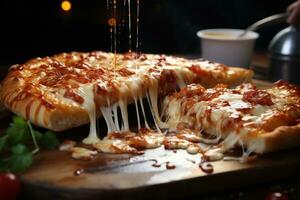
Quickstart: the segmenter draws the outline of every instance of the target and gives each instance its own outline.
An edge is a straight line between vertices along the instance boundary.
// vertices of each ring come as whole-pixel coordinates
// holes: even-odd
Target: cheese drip
[[[96,123],[97,116],[96,115],[96,108],[94,100],[94,88],[92,84],[88,84],[90,85],[81,85],[78,90],[79,95],[84,98],[84,102],[82,106],[87,112],[89,117],[90,123],[90,128],[88,137],[83,140],[83,143],[86,144],[93,144],[99,142],[100,140],[97,134]]]
[[[118,104],[114,104],[113,107],[113,112],[114,120],[117,131],[120,131],[119,121],[118,114]]]
[[[158,131],[160,131],[158,124],[156,120],[152,105],[151,101],[150,101],[148,93],[146,93],[147,102],[148,102],[151,113],[155,126]]]
[[[167,124],[163,122],[162,121],[159,114],[158,107],[158,81],[156,79],[152,79],[152,87],[149,88],[146,95],[149,103],[152,115],[153,115],[155,124],[157,127],[159,129],[158,127],[163,128],[167,128]]]
[[[144,120],[145,127],[149,129],[150,128],[148,123],[147,120],[144,107],[143,102],[142,96],[140,94],[139,99],[139,100],[142,112]]]
[[[138,105],[137,101],[137,97],[134,96],[134,101],[136,112],[138,123],[138,130],[142,129],[141,128],[140,118]]]
[[[122,121],[123,122],[121,130],[124,131],[130,131],[128,117],[127,102],[128,101],[124,99],[120,99],[122,100],[119,100],[119,106],[121,111]]]
[[[107,132],[109,133],[115,131],[117,131],[117,128],[113,119],[112,111],[113,113],[112,107],[108,106],[109,107],[102,107],[100,108],[103,116],[105,120],[107,127]]]

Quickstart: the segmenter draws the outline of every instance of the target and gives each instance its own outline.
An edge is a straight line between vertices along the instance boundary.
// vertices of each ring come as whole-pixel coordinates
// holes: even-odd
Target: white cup
[[[249,67],[251,60],[255,43],[255,40],[259,37],[258,33],[250,31],[243,37],[237,37],[245,30],[235,29],[208,29],[202,30],[197,32],[197,36],[201,39],[201,43],[202,57],[208,60],[225,64],[230,66]]]

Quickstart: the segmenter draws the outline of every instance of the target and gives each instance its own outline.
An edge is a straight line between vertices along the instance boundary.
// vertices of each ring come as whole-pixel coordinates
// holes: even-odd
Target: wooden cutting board
[[[100,153],[94,160],[90,161],[73,160],[68,152],[61,152],[57,150],[40,152],[35,158],[33,165],[26,173],[21,176],[23,196],[32,199],[105,199],[123,199],[142,198],[144,199],[182,197],[197,194],[205,194],[218,191],[223,190],[280,179],[295,175],[300,166],[300,149],[298,148],[274,153],[258,157],[258,159],[251,163],[240,163],[236,161],[218,161],[212,163],[214,171],[210,174],[203,172],[199,167],[200,156],[187,154],[185,150],[179,150],[175,151],[160,148],[156,149],[147,150],[144,155],[135,156],[126,154],[120,155],[116,155]],[[83,127],[74,129],[62,134],[61,138],[68,138],[74,136],[81,138],[85,137],[87,134],[88,127],[84,126]],[[271,84],[264,82],[256,81],[260,87],[267,87]],[[79,169],[85,169],[87,171],[78,176],[74,174]],[[167,162],[170,162],[169,166],[174,165],[175,169],[167,169]],[[153,167],[154,163],[160,164],[160,166]]]
[[[145,199],[162,198],[181,197],[199,194],[205,194],[218,191],[285,178],[296,174],[300,166],[300,149],[294,149],[271,154],[265,156],[261,156],[255,161],[251,163],[240,163],[236,161],[218,161],[212,163],[214,171],[212,174],[206,174],[198,167],[199,159],[199,155],[190,155],[183,150],[172,151],[159,148],[157,149],[147,150],[145,154],[140,156],[121,155],[99,154],[95,160],[91,161],[81,161],[72,159],[66,152],[53,151],[43,152],[38,155],[34,161],[34,165],[21,178],[23,185],[24,194],[32,199],[98,199],[102,198],[109,199],[124,199],[141,198]],[[78,176],[73,173],[82,168],[89,169],[85,172]],[[166,163],[168,161],[177,167],[174,169],[166,169]],[[153,159],[157,160],[161,167],[156,167],[151,166],[155,163]]]

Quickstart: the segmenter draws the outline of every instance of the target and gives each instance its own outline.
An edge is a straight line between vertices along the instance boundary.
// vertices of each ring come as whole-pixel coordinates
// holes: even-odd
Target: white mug
[[[251,60],[255,43],[255,40],[259,37],[258,33],[250,31],[244,36],[238,37],[244,30],[236,29],[208,29],[202,30],[197,32],[197,36],[201,39],[201,43],[202,57],[208,60],[225,64],[230,66],[249,67]]]

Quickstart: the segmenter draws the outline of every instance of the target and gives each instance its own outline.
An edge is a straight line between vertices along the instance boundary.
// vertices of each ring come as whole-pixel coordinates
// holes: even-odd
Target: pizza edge
[[[14,100],[20,93],[19,88],[23,88],[23,82],[19,79],[13,76],[12,72],[4,79],[0,85],[0,103],[10,110],[14,113],[35,124],[42,127],[50,129],[54,131],[63,131],[68,129],[77,127],[81,125],[89,123],[89,118],[87,112],[83,109],[78,106],[68,104],[60,102],[54,103],[51,98],[48,98],[43,100],[34,96],[35,94],[31,93],[27,93],[28,96],[23,99],[19,100]]]
[[[273,131],[265,133],[256,137],[249,137],[242,139],[245,144],[248,148],[253,149],[255,153],[257,153],[262,154],[290,148],[300,145],[300,124],[296,124],[298,125],[288,126],[280,126],[273,130]]]

